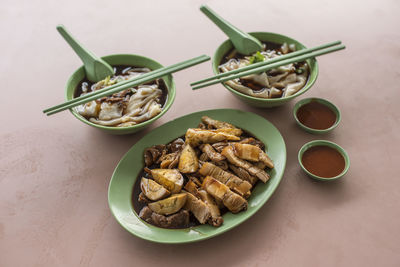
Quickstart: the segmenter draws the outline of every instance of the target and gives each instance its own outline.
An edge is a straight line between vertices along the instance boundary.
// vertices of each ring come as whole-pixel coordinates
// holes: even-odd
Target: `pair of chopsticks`
[[[252,74],[254,74],[266,71],[285,65],[292,63],[304,61],[304,60],[318,56],[334,52],[345,48],[344,44],[342,46],[340,41],[333,42],[314,47],[313,48],[303,49],[290,53],[268,60],[248,65],[248,66],[223,73],[195,82],[191,83],[192,89],[194,90],[209,86],[215,84],[238,78]]]
[[[73,99],[61,104],[51,107],[42,111],[47,115],[51,115],[92,101],[124,90],[130,88],[137,86],[175,72],[182,70],[209,60],[211,58],[207,55],[204,55],[194,58],[175,64],[165,67],[160,68],[136,77],[113,85],[87,94]]]

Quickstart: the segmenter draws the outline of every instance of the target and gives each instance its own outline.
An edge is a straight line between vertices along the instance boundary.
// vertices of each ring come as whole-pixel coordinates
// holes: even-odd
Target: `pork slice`
[[[214,150],[214,148],[209,144],[204,144],[200,146],[201,151],[207,154],[208,158],[215,162],[219,162],[225,160],[225,157],[221,155],[221,154]]]
[[[258,180],[258,178],[254,176],[253,176],[248,172],[244,169],[240,167],[238,167],[232,164],[229,164],[229,168],[239,177],[242,179],[247,181],[254,186],[254,185]]]
[[[166,168],[171,169],[176,168],[179,162],[180,154],[180,152],[175,152],[167,154],[166,154],[160,157],[160,168]]]
[[[255,139],[256,138],[250,137],[246,138],[245,138],[240,141],[239,142],[239,143],[244,144],[249,144],[257,146],[261,149],[264,149],[265,145],[260,141]]]
[[[148,167],[158,161],[158,159],[167,151],[163,151],[165,150],[165,145],[156,145],[145,149],[144,154],[145,165]]]
[[[259,162],[260,161],[270,168],[271,168],[275,167],[272,161],[267,154],[263,151],[257,146],[251,144],[247,144],[235,143],[234,145],[234,149],[235,155],[242,159],[251,161],[255,162]]]
[[[237,157],[234,152],[234,150],[232,146],[228,146],[226,147],[225,147],[221,153],[221,154],[225,156],[230,163],[238,167],[244,168],[246,170],[252,175],[256,176],[258,178],[263,182],[266,183],[270,177],[269,176],[265,171],[256,167],[250,163]]]
[[[220,226],[223,222],[223,217],[222,219],[220,211],[216,203],[214,198],[204,190],[198,190],[198,192],[201,198],[206,204],[208,207],[210,211],[211,216],[208,222],[212,225],[216,227]]]
[[[197,129],[193,128],[189,128],[186,133],[185,136],[187,144],[188,143],[194,147],[198,146],[199,144],[208,143],[214,143],[226,140],[232,141],[236,141],[240,140],[240,138],[232,134],[226,132],[222,129],[212,130]]]
[[[207,205],[201,200],[197,198],[192,194],[188,192],[187,193],[187,201],[186,199],[185,209],[186,209],[192,212],[195,217],[199,222],[199,223],[204,224],[208,221],[211,216],[210,210],[209,209]]]
[[[235,126],[226,122],[216,120],[211,118],[207,116],[203,116],[201,119],[201,121],[207,125],[211,125],[213,127],[218,129],[219,128],[236,128]]]
[[[230,145],[226,142],[219,142],[212,144],[212,146],[216,151],[220,153],[223,149],[224,148],[228,145]]]
[[[210,176],[207,176],[204,180],[202,186],[205,190],[215,198],[220,200],[223,202],[224,206],[228,208],[232,213],[237,213],[242,210],[246,210],[248,205],[247,201],[244,198],[230,190],[228,186],[227,186]]]
[[[234,135],[239,136],[241,135],[243,131],[241,129],[237,128],[233,125],[229,123],[221,121],[216,120],[211,118],[207,116],[203,116],[201,119],[203,123],[209,126],[208,128],[224,129],[224,131]]]
[[[200,195],[196,184],[193,180],[189,180],[185,185],[185,187],[184,187],[186,191],[187,191],[193,195],[198,198],[200,198]]]
[[[241,179],[235,175],[227,171],[225,171],[217,166],[209,162],[205,162],[199,171],[200,174],[204,176],[211,176],[227,186],[235,192],[243,196],[245,195],[251,190],[252,186],[249,182],[246,181]]]

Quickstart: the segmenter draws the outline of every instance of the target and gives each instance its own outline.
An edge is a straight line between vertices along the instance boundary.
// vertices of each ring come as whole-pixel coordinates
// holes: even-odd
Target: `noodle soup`
[[[88,103],[78,106],[75,110],[81,115],[91,122],[102,126],[119,127],[123,127],[132,126],[150,119],[154,117],[160,113],[167,99],[167,89],[163,79],[157,79],[151,82],[127,89],[109,96],[94,100]],[[98,82],[93,83],[86,79],[82,80],[76,88],[74,97],[82,96],[121,82],[142,75],[151,71],[149,68],[120,65],[114,66],[114,75]]]

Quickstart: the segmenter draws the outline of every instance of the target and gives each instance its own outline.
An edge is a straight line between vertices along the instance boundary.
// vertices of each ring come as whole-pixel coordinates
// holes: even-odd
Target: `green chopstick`
[[[231,75],[232,71],[226,72],[230,76],[224,77],[220,79],[215,80],[211,80],[213,77],[208,78],[209,81],[193,87],[191,88],[194,90],[209,86],[215,84],[219,83],[238,78],[252,74],[270,70],[277,67],[297,62],[300,62],[310,58],[330,53],[346,48],[343,44],[338,46],[335,46],[325,49],[312,52],[298,56],[284,59],[271,64],[265,64],[266,62],[261,63],[265,63],[258,67],[247,68],[251,65],[233,71],[236,71]],[[247,70],[241,71],[246,68]],[[256,64],[251,64],[254,65]]]
[[[161,77],[181,70],[203,62],[207,61],[211,58],[207,55],[203,55],[167,67],[163,67],[129,80],[121,82],[116,84],[85,95],[73,99],[61,104],[54,106],[43,111],[47,115],[52,115],[59,112],[84,104],[102,97],[108,96],[113,94],[135,86],[154,80]]]
[[[337,45],[341,44],[340,40],[321,45],[311,48],[303,49],[290,53],[265,61],[255,63],[238,69],[223,73],[204,79],[194,82],[190,84],[192,86],[209,81],[209,80],[218,79],[226,76],[244,71],[255,68],[261,66],[268,65],[279,61],[308,53],[326,48]]]

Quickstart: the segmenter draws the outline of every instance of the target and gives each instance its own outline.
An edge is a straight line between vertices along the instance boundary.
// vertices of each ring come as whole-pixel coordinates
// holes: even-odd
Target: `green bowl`
[[[324,99],[320,98],[306,98],[301,100],[296,103],[293,109],[293,115],[297,124],[303,129],[308,132],[310,133],[317,134],[323,134],[332,131],[333,129],[337,127],[341,119],[341,115],[340,111],[337,106],[336,106],[332,103]],[[313,101],[315,101],[326,106],[334,112],[336,116],[336,120],[334,124],[330,127],[326,129],[318,130],[320,129],[315,129],[308,127],[301,123],[297,117],[297,113],[298,109],[304,105],[309,103]]]
[[[302,146],[298,153],[298,160],[300,165],[304,172],[305,172],[312,178],[316,180],[323,181],[331,181],[336,180],[344,176],[347,172],[350,166],[350,160],[348,155],[346,151],[341,147],[335,143],[329,141],[323,140],[315,140],[309,142]],[[328,178],[318,176],[310,172],[306,169],[302,163],[302,160],[303,154],[310,148],[315,146],[327,146],[333,148],[339,152],[343,157],[345,161],[345,167],[343,171],[338,175],[334,177]]]
[[[297,92],[289,97],[281,98],[267,99],[259,98],[247,95],[237,91],[224,83],[223,84],[228,90],[241,100],[250,105],[255,107],[268,108],[282,105],[286,103],[309,90],[316,80],[318,75],[318,65],[316,60],[317,59],[314,58],[306,60],[310,68],[310,75],[308,80],[305,86]],[[298,41],[286,36],[274,33],[264,32],[251,32],[253,33],[248,33],[261,41],[267,41],[281,44],[285,42],[289,44],[295,44],[297,49],[305,49],[306,47]],[[232,42],[228,39],[219,46],[216,51],[212,60],[212,67],[215,74],[220,74],[218,67],[223,58],[224,55],[233,48]]]
[[[69,109],[76,118],[85,123],[96,128],[111,134],[121,135],[134,133],[148,126],[165,114],[172,104],[175,98],[176,91],[174,82],[171,75],[162,77],[166,85],[168,92],[167,100],[162,109],[161,113],[147,121],[128,127],[116,127],[104,126],[93,123],[88,120],[73,109]],[[149,58],[132,54],[116,54],[102,57],[102,59],[111,65],[131,65],[139,67],[147,67],[153,70],[163,67],[160,63]],[[66,99],[69,100],[73,99],[75,90],[80,81],[85,78],[85,71],[83,66],[74,72],[67,82],[66,89]]]

